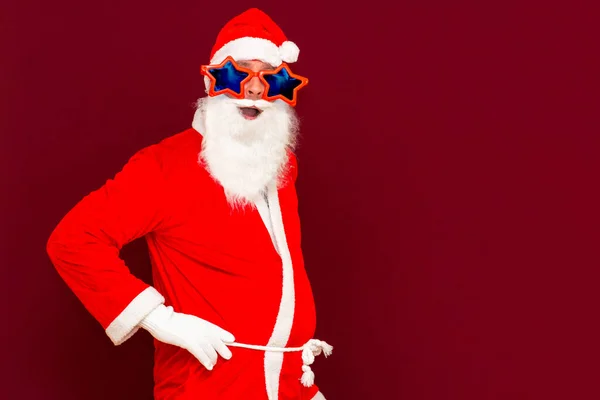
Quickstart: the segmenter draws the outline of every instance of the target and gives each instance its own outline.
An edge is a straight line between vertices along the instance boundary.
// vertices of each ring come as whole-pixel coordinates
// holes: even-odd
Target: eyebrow
[[[238,65],[248,68],[250,65],[248,61],[238,61]],[[270,65],[271,64],[263,63],[264,67],[263,69],[271,70],[276,68]]]

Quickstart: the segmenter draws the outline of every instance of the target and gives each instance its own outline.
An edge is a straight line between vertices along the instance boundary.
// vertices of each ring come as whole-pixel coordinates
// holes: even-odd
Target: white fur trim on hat
[[[224,60],[227,56],[232,56],[236,61],[257,59],[276,67],[283,62],[291,63],[297,61],[299,53],[299,49],[297,45],[289,41],[284,42],[280,47],[276,46],[273,42],[265,39],[252,37],[243,37],[234,40],[227,43],[216,52],[210,62],[212,64],[218,64]]]

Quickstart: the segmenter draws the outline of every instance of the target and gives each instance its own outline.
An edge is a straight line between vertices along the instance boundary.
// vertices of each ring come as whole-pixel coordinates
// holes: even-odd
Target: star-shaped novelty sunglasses
[[[245,98],[244,85],[257,75],[265,87],[263,92],[262,99],[269,101],[280,99],[295,107],[297,100],[297,91],[308,84],[308,79],[304,77],[294,74],[286,63],[283,63],[275,69],[271,70],[263,70],[256,72],[238,65],[230,55],[224,61],[217,65],[205,65],[201,66],[201,73],[209,78],[210,83],[209,90],[209,95],[214,96],[222,94],[229,94],[236,98]]]

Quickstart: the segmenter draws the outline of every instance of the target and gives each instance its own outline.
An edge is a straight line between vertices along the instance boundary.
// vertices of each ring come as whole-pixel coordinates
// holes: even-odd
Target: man
[[[322,351],[328,356],[332,349],[327,343],[312,339],[316,319],[312,293],[303,262],[296,192],[297,163],[293,151],[298,125],[293,107],[299,91],[308,81],[290,71],[289,64],[297,60],[299,50],[266,14],[252,8],[231,20],[221,30],[211,53],[210,64],[202,67],[209,96],[199,100],[191,128],[137,152],[116,176],[99,189],[84,197],[61,221],[48,240],[47,251],[58,272],[88,310],[96,318],[115,345],[123,343],[141,328],[155,337],[155,399],[325,399],[315,385],[310,365]],[[141,236],[147,240],[152,263],[153,287],[133,276],[118,255],[123,245]]]

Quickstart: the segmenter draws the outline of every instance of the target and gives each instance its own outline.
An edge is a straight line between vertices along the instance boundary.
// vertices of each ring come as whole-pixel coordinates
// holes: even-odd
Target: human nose
[[[258,77],[254,76],[245,86],[245,97],[248,99],[257,100],[261,98],[263,94],[265,88],[263,84]]]

